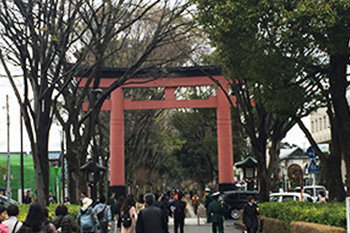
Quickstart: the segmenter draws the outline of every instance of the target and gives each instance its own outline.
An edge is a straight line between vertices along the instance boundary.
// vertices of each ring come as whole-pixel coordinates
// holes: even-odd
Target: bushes
[[[23,204],[18,206],[19,208],[19,214],[18,219],[23,222],[26,218],[28,211],[30,205]],[[81,206],[77,205],[66,205],[68,209],[68,213],[74,217],[76,217],[78,213]],[[49,219],[51,220],[56,216],[55,213],[56,207],[59,205],[55,204],[51,204],[51,205],[47,207],[47,208],[49,212]]]
[[[277,219],[265,217],[262,217],[262,218],[264,222],[263,232],[266,233],[288,233],[290,232],[290,228],[288,224],[283,221]]]
[[[346,209],[344,203],[332,203],[324,204],[320,203],[300,202],[285,202],[279,203],[273,202],[275,203],[263,203],[259,205],[261,215],[264,216],[279,219],[289,223],[293,221],[298,221],[309,222],[328,225],[346,228]]]
[[[301,222],[292,222],[291,224],[291,228],[290,233],[346,233],[346,230],[343,228],[336,227],[318,224],[313,223]]]

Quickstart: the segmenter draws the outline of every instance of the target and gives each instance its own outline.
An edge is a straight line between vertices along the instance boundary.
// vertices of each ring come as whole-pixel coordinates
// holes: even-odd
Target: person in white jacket
[[[15,233],[21,228],[23,223],[19,221],[18,221],[17,217],[19,213],[19,209],[18,206],[14,205],[15,204],[11,204],[7,207],[7,211],[8,219],[3,222],[4,225],[8,226],[9,233]]]

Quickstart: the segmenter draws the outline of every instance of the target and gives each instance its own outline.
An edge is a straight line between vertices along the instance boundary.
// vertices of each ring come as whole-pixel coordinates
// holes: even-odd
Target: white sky
[[[9,97],[9,105],[10,127],[10,152],[20,152],[20,111],[18,103],[13,90],[7,78],[0,77],[0,82],[0,152],[7,152],[7,124],[6,101],[6,95],[10,96]],[[51,135],[55,135],[55,137],[50,137],[49,146],[49,151],[59,151],[61,147],[60,145],[61,141],[61,137],[56,136],[61,135],[60,128],[54,123],[51,128]],[[31,150],[30,144],[24,126],[24,147],[24,152],[30,152]]]
[[[281,141],[286,142],[287,142],[290,144],[294,144],[298,146],[302,149],[306,150],[310,145],[306,137],[302,131],[300,129],[298,125],[295,125],[287,134],[284,140]],[[308,117],[306,117],[302,119],[303,122],[308,129],[310,129],[310,118]]]

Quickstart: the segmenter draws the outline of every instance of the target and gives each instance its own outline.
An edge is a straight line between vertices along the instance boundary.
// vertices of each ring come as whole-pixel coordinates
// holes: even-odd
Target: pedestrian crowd
[[[82,206],[77,214],[76,218],[69,214],[67,206],[71,203],[67,197],[64,203],[56,207],[55,216],[50,222],[47,209],[42,207],[37,203],[32,203],[29,191],[26,197],[27,203],[31,203],[27,215],[26,219],[23,223],[18,220],[19,208],[15,205],[11,204],[6,208],[0,204],[0,233],[20,233],[24,232],[57,233],[107,233],[113,228],[114,232],[127,233],[169,233],[169,226],[168,228],[169,217],[173,217],[174,221],[174,233],[184,233],[185,218],[188,211],[188,202],[191,204],[195,215],[197,215],[201,200],[203,200],[206,211],[207,218],[207,222],[212,224],[212,233],[224,233],[224,222],[226,211],[225,205],[221,199],[220,192],[211,193],[210,189],[206,188],[203,199],[196,194],[191,192],[188,201],[182,191],[170,192],[159,195],[155,195],[151,193],[140,194],[137,200],[131,195],[116,197],[113,192],[107,201],[104,196],[100,196],[95,202],[84,193],[81,194],[81,202]],[[254,198],[249,197],[247,204],[244,209],[243,214],[243,222],[248,232],[252,233],[256,232],[257,226],[257,217],[259,210],[255,202]],[[56,203],[56,198],[50,193],[49,203]]]

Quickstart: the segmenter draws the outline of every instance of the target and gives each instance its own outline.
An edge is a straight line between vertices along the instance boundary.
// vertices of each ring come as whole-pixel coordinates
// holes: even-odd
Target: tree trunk
[[[337,126],[337,130],[336,134],[339,135],[339,143],[341,150],[339,154],[343,155],[346,163],[346,170],[347,174],[350,174],[350,143],[349,145],[350,137],[350,117],[349,106],[348,102],[346,98],[346,91],[348,84],[346,77],[346,70],[348,59],[348,54],[338,54],[336,55],[331,55],[330,60],[329,79],[330,77],[330,89],[334,111],[334,115]],[[350,178],[348,175],[346,178],[347,194],[350,195]]]
[[[281,140],[279,139],[275,140],[272,140],[272,144],[270,150],[269,148],[270,162],[269,160],[268,175],[271,177],[270,182],[270,191],[274,192],[278,192],[279,190],[280,185],[279,172],[279,164],[280,158],[279,160],[280,148]]]
[[[341,128],[337,121],[333,116],[331,109],[330,107],[327,112],[329,116],[331,127],[331,135],[332,141],[330,151],[330,155],[326,157],[325,166],[327,170],[324,172],[325,176],[327,187],[329,191],[329,196],[330,200],[345,201],[345,194],[344,185],[342,180],[341,167],[341,142],[339,132],[340,134],[339,128]]]
[[[255,151],[258,163],[257,166],[258,171],[258,175],[259,197],[259,201],[262,202],[266,202],[269,200],[270,182],[270,176],[269,176],[267,167],[266,162],[266,148],[267,138],[262,135],[266,135],[263,132],[257,140],[256,145],[254,145],[254,151]]]
[[[49,171],[48,148],[49,132],[51,124],[51,120],[49,119],[50,107],[50,99],[44,97],[39,107],[40,113],[37,122],[37,126],[36,130],[37,140],[35,147],[36,149],[33,153],[33,159],[35,171],[36,191],[36,199],[39,204],[44,207],[48,205],[49,182],[49,178],[50,174]]]

